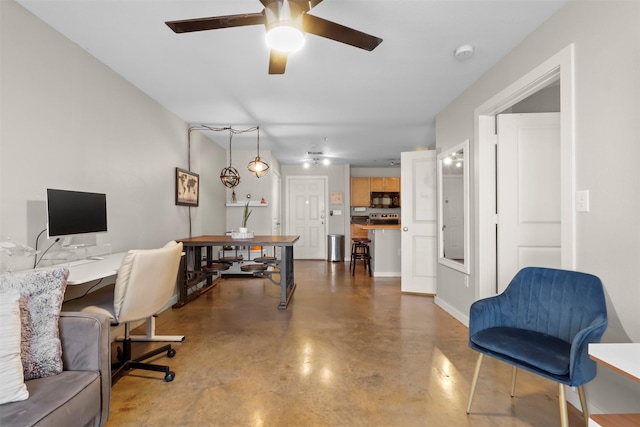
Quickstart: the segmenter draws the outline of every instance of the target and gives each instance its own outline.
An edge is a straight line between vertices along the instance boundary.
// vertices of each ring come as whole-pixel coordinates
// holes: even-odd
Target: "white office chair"
[[[63,309],[69,311],[86,311],[103,313],[111,317],[112,325],[125,324],[125,334],[122,350],[118,347],[118,362],[112,364],[112,385],[129,369],[143,369],[165,373],[165,381],[172,381],[176,375],[166,366],[141,362],[166,351],[168,357],[173,357],[175,353],[170,344],[146,353],[140,357],[132,358],[131,349],[130,322],[146,319],[158,313],[170,300],[174,292],[183,244],[172,241],[162,248],[147,250],[130,250],[124,258],[119,270],[115,285],[107,286],[80,298],[66,302]]]

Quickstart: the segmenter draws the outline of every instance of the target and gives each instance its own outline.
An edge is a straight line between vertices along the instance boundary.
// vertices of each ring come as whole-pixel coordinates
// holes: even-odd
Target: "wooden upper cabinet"
[[[388,177],[384,178],[384,184],[385,190],[382,191],[399,192],[400,192],[400,178],[398,177]]]
[[[375,178],[370,178],[370,192],[400,192],[400,177],[377,177]]]
[[[385,191],[384,188],[384,178],[380,177],[376,177],[378,178],[370,178],[370,191],[373,192],[380,192]]]
[[[370,194],[371,190],[370,185],[370,178],[351,178],[350,183],[351,187],[350,204],[352,206],[369,206],[370,202]]]

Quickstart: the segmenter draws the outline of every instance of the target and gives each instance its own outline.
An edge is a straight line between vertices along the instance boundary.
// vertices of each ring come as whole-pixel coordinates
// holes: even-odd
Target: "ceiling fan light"
[[[266,40],[267,44],[270,48],[281,52],[290,53],[300,50],[304,44],[305,38],[303,33],[290,22],[282,21],[273,24],[266,34]]]

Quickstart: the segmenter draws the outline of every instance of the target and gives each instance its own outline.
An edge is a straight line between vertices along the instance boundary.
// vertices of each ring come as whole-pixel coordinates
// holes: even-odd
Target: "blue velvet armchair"
[[[588,424],[588,411],[583,386],[596,376],[596,363],[588,358],[588,343],[599,342],[607,326],[607,315],[603,287],[599,278],[589,274],[572,271],[535,267],[527,267],[519,271],[502,294],[477,301],[470,307],[469,346],[480,353],[476,365],[467,411],[469,414],[484,354],[513,365],[511,395],[514,395],[517,368],[521,368],[559,383],[559,401],[561,426],[568,427],[565,386],[577,386],[585,419]]]

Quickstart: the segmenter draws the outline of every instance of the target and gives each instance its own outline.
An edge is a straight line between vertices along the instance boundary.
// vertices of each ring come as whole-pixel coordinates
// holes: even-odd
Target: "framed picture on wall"
[[[175,184],[176,182],[175,191],[175,205],[194,206],[199,206],[199,175],[189,171],[176,167]]]

